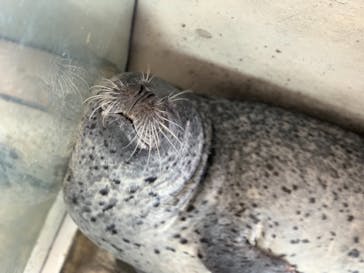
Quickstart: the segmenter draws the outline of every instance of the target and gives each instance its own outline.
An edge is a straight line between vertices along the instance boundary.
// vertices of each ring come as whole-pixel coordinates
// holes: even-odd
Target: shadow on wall
[[[362,116],[357,116],[350,112],[350,105],[335,106],[299,91],[299,85],[296,91],[247,74],[234,67],[220,65],[184,52],[183,47],[179,48],[173,48],[158,29],[158,21],[157,23],[148,25],[148,33],[143,33],[146,37],[139,39],[134,35],[129,57],[129,66],[127,70],[132,71],[146,71],[149,66],[153,74],[170,82],[181,89],[191,89],[198,93],[216,96],[220,96],[231,99],[240,99],[257,101],[261,101],[295,111],[300,111],[320,119],[332,122],[342,127],[364,134],[364,120]],[[136,17],[140,16],[145,18],[148,14],[137,14]],[[209,39],[208,35],[201,33],[207,39]],[[149,45],[150,41],[153,41],[153,45]],[[285,81],[290,82],[289,77]]]

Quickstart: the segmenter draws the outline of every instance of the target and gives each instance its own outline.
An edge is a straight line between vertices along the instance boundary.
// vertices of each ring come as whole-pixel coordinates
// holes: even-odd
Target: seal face
[[[162,80],[145,77],[135,73],[126,73],[114,78],[105,92],[115,92],[129,90],[131,97],[118,105],[95,99],[81,124],[81,131],[72,156],[64,185],[64,194],[69,213],[84,233],[98,245],[110,251],[117,257],[146,272],[200,272],[227,273],[234,272],[273,273],[294,272],[321,273],[364,272],[364,140],[359,136],[331,125],[306,116],[263,104],[184,95],[182,100],[167,100],[177,90]],[[156,102],[160,102],[159,107],[147,109],[143,114],[155,109],[163,111],[162,129],[142,129],[135,124],[141,121],[139,103],[144,103],[142,110]],[[151,128],[162,126],[155,123]]]

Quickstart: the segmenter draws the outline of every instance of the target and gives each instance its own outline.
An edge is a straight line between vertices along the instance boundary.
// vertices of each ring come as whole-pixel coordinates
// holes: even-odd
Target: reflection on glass
[[[82,110],[83,101],[89,94],[89,88],[97,78],[117,69],[123,69],[125,64],[130,26],[132,14],[133,1],[111,0],[94,3],[86,1],[26,0],[18,1],[0,0],[0,180],[0,271],[5,273],[22,272],[47,213],[61,185]]]

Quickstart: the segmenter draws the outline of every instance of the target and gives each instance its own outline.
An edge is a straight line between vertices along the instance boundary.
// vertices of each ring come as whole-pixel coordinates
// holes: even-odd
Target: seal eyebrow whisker
[[[167,98],[169,100],[173,102],[177,101],[178,100],[184,100],[184,101],[188,99],[184,98],[177,98],[184,94],[188,93],[192,93],[192,91],[190,90],[185,90],[180,92],[179,92],[175,94],[168,95]]]
[[[110,91],[110,92],[112,91],[116,92],[114,88],[104,85],[93,85],[93,86],[89,88],[92,90],[97,89],[101,89],[99,90],[104,92],[106,91]]]
[[[115,88],[119,88],[115,83],[115,82],[107,78],[102,79],[107,82],[111,83],[111,85]]]
[[[91,96],[84,100],[83,103],[84,104],[95,100],[99,100],[98,99],[103,97],[103,95],[96,94],[98,95]]]
[[[141,73],[141,81],[145,83],[150,83],[154,77],[155,76],[151,74],[151,70],[149,66],[147,67],[147,71],[146,73],[142,72]]]

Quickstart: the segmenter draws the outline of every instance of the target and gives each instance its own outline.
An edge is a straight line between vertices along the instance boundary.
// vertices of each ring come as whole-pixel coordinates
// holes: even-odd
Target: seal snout
[[[155,91],[153,87],[153,77],[148,74],[141,73],[138,77],[119,77],[115,79],[104,79],[100,85],[94,86],[97,94],[88,99],[88,102],[94,105],[94,110],[91,115],[100,110],[104,126],[106,120],[120,121],[120,115],[128,119],[132,124],[135,134],[134,140],[139,148],[148,150],[157,149],[161,146],[162,139],[166,139],[166,141],[176,147],[176,143],[180,143],[179,133],[183,128],[178,119],[177,102],[182,99],[180,96],[183,92],[175,94],[159,95]]]

